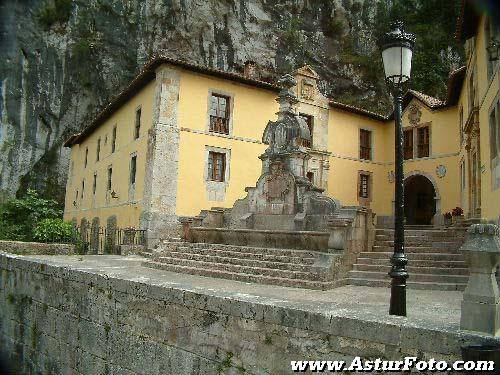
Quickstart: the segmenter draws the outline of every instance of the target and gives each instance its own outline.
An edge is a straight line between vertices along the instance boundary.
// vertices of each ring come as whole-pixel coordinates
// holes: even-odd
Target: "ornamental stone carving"
[[[417,105],[414,104],[409,107],[408,116],[409,121],[411,125],[416,125],[421,122],[420,121],[422,113],[420,109]]]
[[[436,168],[436,174],[439,178],[443,178],[446,174],[447,170],[445,166],[443,165],[438,165]]]

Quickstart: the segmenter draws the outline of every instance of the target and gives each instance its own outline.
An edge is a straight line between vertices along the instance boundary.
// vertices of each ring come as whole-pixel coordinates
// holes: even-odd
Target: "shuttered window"
[[[210,104],[210,131],[213,132],[225,134],[229,134],[229,116],[230,118],[229,109],[229,97],[215,94],[212,94]]]
[[[117,129],[116,125],[113,129],[112,134],[112,140],[111,149],[111,153],[114,153],[116,148],[116,141]]]
[[[371,131],[360,129],[360,159],[367,160],[371,160]]]
[[[418,151],[418,157],[428,157],[429,155],[429,127],[422,127],[417,129]]]
[[[412,159],[413,157],[413,130],[405,130],[404,133],[404,143],[403,145],[404,159]]]
[[[140,135],[141,119],[141,108],[139,108],[136,110],[135,121],[135,126],[134,135],[134,139],[138,139]]]
[[[112,187],[112,167],[110,167],[108,168],[108,172],[107,189],[109,191],[111,191]]]
[[[220,182],[224,182],[225,177],[226,159],[226,154],[222,153],[214,152],[210,151],[208,161],[208,180]]]
[[[131,185],[135,184],[136,180],[136,168],[137,156],[135,155],[131,157],[130,174],[130,183]]]

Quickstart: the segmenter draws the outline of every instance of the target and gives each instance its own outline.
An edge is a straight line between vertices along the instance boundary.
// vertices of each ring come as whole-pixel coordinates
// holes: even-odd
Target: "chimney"
[[[254,61],[248,60],[244,63],[244,75],[246,78],[253,79],[258,79],[257,70],[257,65]]]

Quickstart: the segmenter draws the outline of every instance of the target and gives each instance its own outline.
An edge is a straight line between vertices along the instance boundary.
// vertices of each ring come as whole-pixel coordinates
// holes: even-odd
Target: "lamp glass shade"
[[[382,56],[384,67],[385,74],[386,78],[396,84],[402,83],[410,79],[411,70],[412,54],[412,50],[404,46],[392,46],[382,51]]]

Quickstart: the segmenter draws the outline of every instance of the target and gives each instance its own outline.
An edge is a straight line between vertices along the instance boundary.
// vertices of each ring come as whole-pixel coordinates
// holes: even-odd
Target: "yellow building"
[[[71,148],[70,170],[66,191],[64,219],[104,226],[114,223],[118,226],[146,229],[157,236],[168,233],[178,227],[178,217],[197,215],[201,210],[216,207],[231,207],[236,200],[245,196],[245,187],[254,186],[261,171],[260,156],[266,147],[261,140],[267,121],[276,119],[278,87],[252,78],[252,65],[247,65],[245,74],[230,73],[158,56],[149,62],[142,71],[82,132],[71,137],[65,144]],[[487,18],[466,9],[458,24],[459,37],[467,46],[467,66],[451,73],[446,101],[440,101],[415,91],[409,91],[404,98],[405,203],[407,224],[443,224],[443,214],[458,206],[463,207],[467,217],[500,221],[500,149],[498,64],[489,64],[486,49],[492,39]],[[318,90],[318,76],[309,66],[296,70],[297,114],[305,119],[312,134],[309,168],[304,175],[344,205],[367,205],[376,213],[378,226],[391,226],[393,216],[394,124],[392,116],[385,116],[326,99]]]

